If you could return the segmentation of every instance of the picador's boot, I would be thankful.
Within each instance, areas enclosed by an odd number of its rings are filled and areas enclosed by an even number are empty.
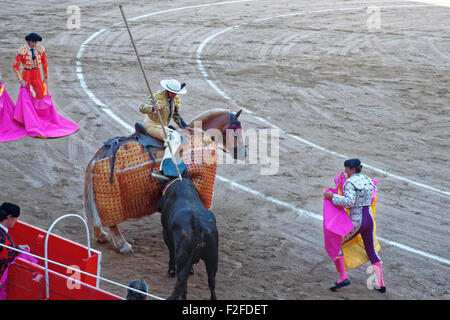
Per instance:
[[[174,154],[176,162],[181,175],[187,168],[185,163],[177,159],[178,150],[181,146],[181,137],[179,133],[171,130],[169,133],[168,142]],[[171,156],[169,147],[167,146],[165,149],[163,159],[161,163],[160,169],[165,176],[170,177],[178,177],[177,170]]]
[[[171,158],[167,159],[163,159],[162,165],[161,168],[163,175],[169,177],[178,177],[178,174],[175,165],[172,160]],[[178,162],[177,166],[178,166],[180,174],[183,175],[183,172],[188,169],[187,168],[184,162],[180,161],[182,162]]]

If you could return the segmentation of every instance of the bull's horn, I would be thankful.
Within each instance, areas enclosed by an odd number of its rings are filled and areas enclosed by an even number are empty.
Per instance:
[[[241,108],[237,113],[235,117],[237,119],[239,117],[243,110]]]

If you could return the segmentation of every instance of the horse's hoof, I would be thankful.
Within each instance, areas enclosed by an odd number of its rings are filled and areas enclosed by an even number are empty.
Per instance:
[[[121,255],[122,254],[131,253],[132,251],[132,247],[129,243],[125,243],[120,250]]]
[[[105,243],[108,242],[108,235],[107,233],[103,231],[100,235],[96,236],[97,242],[101,243]]]

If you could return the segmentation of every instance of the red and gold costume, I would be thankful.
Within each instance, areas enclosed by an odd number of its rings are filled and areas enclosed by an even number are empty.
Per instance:
[[[36,45],[34,51],[35,55],[35,59],[32,58],[32,51],[26,44],[18,49],[18,52],[15,58],[13,68],[18,80],[19,81],[23,80],[32,86],[37,98],[42,99],[44,96],[44,87],[43,82],[41,77],[40,68],[43,67],[44,77],[45,79],[48,78],[48,65],[45,51],[44,47],[40,45]],[[20,66],[22,63],[24,70],[21,76],[20,70]]]

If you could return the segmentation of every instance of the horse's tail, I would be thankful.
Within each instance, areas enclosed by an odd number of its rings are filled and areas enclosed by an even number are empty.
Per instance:
[[[94,157],[89,163],[86,169],[85,174],[84,197],[84,202],[85,214],[88,221],[89,228],[91,229],[94,227],[101,227],[102,223],[98,213],[97,206],[96,206],[94,190],[93,185],[93,174],[96,160],[95,162],[96,157]]]

